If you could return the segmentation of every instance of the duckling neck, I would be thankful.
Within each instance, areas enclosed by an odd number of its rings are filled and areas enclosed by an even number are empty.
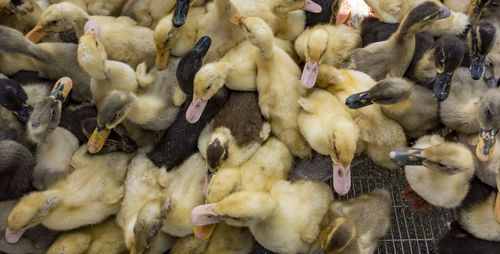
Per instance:
[[[84,27],[85,23],[89,20],[89,16],[85,13],[83,13],[75,12],[76,16],[74,21],[74,25],[73,28],[76,35],[79,39],[84,33]],[[79,14],[81,15],[78,15]]]

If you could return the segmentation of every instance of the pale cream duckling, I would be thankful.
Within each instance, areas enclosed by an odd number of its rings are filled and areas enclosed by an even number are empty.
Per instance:
[[[389,159],[389,154],[393,149],[406,146],[406,136],[402,127],[396,122],[385,115],[379,105],[374,105],[371,107],[366,107],[355,110],[345,107],[360,129],[360,140],[357,149],[360,152],[364,150],[371,159],[377,164],[381,166],[393,169],[398,167]],[[318,84],[325,83],[330,85],[326,89],[341,101],[346,101],[347,98],[353,94],[371,89],[376,83],[371,77],[362,72],[346,69],[337,69],[324,63],[320,68],[318,79]]]
[[[398,122],[404,129],[407,135],[412,138],[417,138],[430,131],[438,127],[440,123],[438,112],[438,102],[435,100],[431,91],[408,80],[400,78],[388,78],[379,82],[374,86],[370,90],[352,95],[346,101],[346,105],[353,109],[359,108],[373,104],[378,104],[386,116]]]
[[[230,225],[247,226],[257,241],[265,248],[278,253],[305,253],[310,249],[320,232],[320,224],[330,205],[333,200],[333,196],[327,184],[317,181],[302,180],[292,183],[285,181],[278,181],[271,189],[270,193],[254,191],[240,191],[232,194],[216,203],[196,207],[191,213],[191,219],[194,225],[201,226],[216,223],[223,221]]]
[[[371,8],[381,21],[388,23],[397,23],[402,22],[406,14],[419,5],[429,0],[405,1],[403,0],[365,0],[366,4]],[[450,18],[441,20],[429,25],[426,30],[434,36],[439,36],[449,34],[457,35],[463,32],[467,27],[469,23],[469,16],[464,13],[454,11],[450,12]],[[434,3],[440,6],[444,6],[439,0],[430,0]]]
[[[135,21],[127,17],[119,17],[117,18],[105,16],[90,16],[81,8],[69,2],[61,2],[50,6],[42,13],[36,27],[31,30],[25,37],[36,43],[49,33],[56,33],[66,31],[73,29],[79,39],[84,33],[84,26],[88,20],[95,20],[99,22],[102,27],[100,37],[104,47],[108,53],[110,59],[122,62],[127,64],[134,68],[143,61],[147,61],[148,66],[154,65],[154,57],[156,53],[153,37],[153,31],[149,28],[138,26]]]
[[[415,48],[415,34],[426,29],[431,24],[437,20],[447,18],[450,14],[449,8],[442,7],[432,2],[424,2],[416,7],[406,14],[404,19],[399,26],[397,31],[385,41],[373,43],[363,48],[355,50],[350,57],[350,62],[349,67],[356,70],[362,71],[370,75],[374,79],[378,81],[387,77],[402,77],[411,62]]]
[[[283,50],[277,47],[271,29],[262,19],[254,17],[243,17],[236,15],[230,19],[241,28],[250,42],[260,49],[260,54],[257,59],[257,90],[259,93],[259,106],[264,117],[270,121],[273,134],[286,143],[292,154],[302,158],[310,155],[310,148],[307,143],[301,135],[298,128],[297,120],[300,109],[298,99],[307,93],[300,83],[300,69],[290,56],[286,54]]]
[[[136,72],[128,65],[124,63],[116,61],[108,60],[107,53],[100,37],[100,25],[97,21],[91,20],[86,25],[85,33],[80,39],[78,47],[78,61],[80,65],[92,78],[90,84],[92,95],[92,100],[97,107],[99,107],[104,98],[110,94],[113,90],[121,90],[129,92],[135,92],[139,84],[137,81]]]
[[[51,186],[48,190],[41,192],[34,192],[21,199],[11,212],[7,220],[6,239],[13,244],[20,238],[25,230],[40,224],[54,230],[68,230],[83,226],[97,223],[118,212],[123,194],[123,183],[125,179],[128,164],[131,158],[130,154],[116,152],[104,155],[94,156],[90,159],[85,153],[88,148],[84,145],[73,155],[79,157],[78,162],[72,164],[80,166],[75,171],[62,180]]]
[[[329,155],[333,163],[333,180],[335,191],[341,195],[345,195],[349,191],[351,182],[350,173],[350,165],[356,151],[356,147],[359,137],[359,128],[339,100],[327,91],[320,89],[315,90],[307,97],[299,99],[299,103],[303,110],[300,114],[298,120],[300,130],[302,134],[314,150],[324,155]]]
[[[121,12],[126,2],[126,0],[89,0],[88,3],[87,8],[89,13],[93,15],[112,16],[118,16]]]
[[[377,245],[379,239],[385,235],[390,225],[391,213],[391,195],[386,189],[377,189],[350,200],[333,202],[328,211],[325,217],[328,221],[328,226],[324,228],[318,238],[318,242],[326,254],[349,253],[364,254],[373,253]]]
[[[359,32],[344,25],[332,26],[334,25],[316,25],[315,27],[306,29],[297,39],[295,42],[295,48],[301,60],[306,61],[302,75],[301,80],[304,87],[309,88],[314,86],[319,71],[319,67],[323,62],[330,65],[340,68],[345,67],[349,56],[353,51],[361,46],[361,38]]]
[[[126,251],[122,230],[116,222],[115,216],[99,224],[85,227],[64,233],[56,239],[56,240],[49,248],[46,253],[49,254],[76,253],[122,253]]]
[[[399,148],[391,152],[390,156],[393,161],[401,165],[405,165],[405,175],[408,182],[412,189],[427,202],[436,206],[448,208],[453,208],[459,205],[467,194],[470,186],[469,183],[474,175],[474,158],[471,152],[464,146],[457,143],[445,142],[444,139],[437,135],[429,135],[419,138],[412,148]],[[413,208],[418,208],[412,203]]]

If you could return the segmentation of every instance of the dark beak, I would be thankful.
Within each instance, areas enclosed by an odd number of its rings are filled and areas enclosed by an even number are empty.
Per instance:
[[[372,99],[369,95],[369,91],[365,91],[360,93],[354,94],[350,96],[346,99],[345,105],[352,109],[357,109],[373,104]]]
[[[211,46],[211,38],[208,36],[202,36],[198,41],[194,49],[195,50],[199,52],[204,56],[208,51]]]
[[[393,162],[397,164],[402,166],[407,165],[422,165],[422,162],[424,159],[421,154],[423,150],[424,149],[412,148],[397,148],[390,153],[390,157]]]
[[[440,14],[438,18],[438,20],[442,19],[447,18],[451,15],[451,10],[448,8],[444,6],[442,6],[440,7],[441,11]]]
[[[442,72],[444,73],[439,73],[436,75],[434,84],[433,89],[434,97],[440,102],[446,100],[449,94],[451,85],[451,82],[453,74],[450,74]]]
[[[476,154],[479,159],[480,160],[484,162],[488,161],[492,158],[496,141],[496,136],[498,135],[499,131],[500,130],[491,130],[493,129],[487,130],[481,129],[479,137],[479,140],[478,144],[476,148]]]
[[[185,24],[190,5],[191,0],[177,0],[177,6],[176,6],[172,20],[174,26],[178,28]]]
[[[478,53],[475,53],[471,58],[470,72],[471,72],[472,79],[477,80],[479,80],[483,75],[485,71],[485,56]]]
[[[18,119],[18,120],[24,124],[26,124],[28,121],[31,114],[33,110],[33,107],[27,104],[23,104],[21,110],[13,112]]]

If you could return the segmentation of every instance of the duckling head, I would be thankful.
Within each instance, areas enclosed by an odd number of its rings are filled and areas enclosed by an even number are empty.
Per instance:
[[[319,236],[320,243],[324,253],[330,254],[334,254],[343,253],[341,252],[354,241],[356,234],[356,228],[354,223],[351,219],[344,217],[338,217],[330,223],[327,227],[323,229]]]
[[[32,107],[27,104],[28,97],[26,93],[20,84],[13,80],[7,79],[0,79],[0,104],[9,110],[12,111],[21,122],[26,123],[32,111]]]
[[[351,177],[350,166],[355,154],[356,148],[356,143],[359,137],[359,128],[353,123],[349,121],[338,122],[334,127],[335,132],[332,135],[330,142],[333,146],[330,150],[330,157],[333,163],[333,182],[335,191],[340,195],[345,195],[349,192],[351,184]],[[335,135],[335,133],[344,133],[344,135]],[[347,129],[349,133],[345,133]]]
[[[108,78],[107,68],[106,67],[107,55],[104,46],[99,38],[93,33],[89,32],[80,37],[80,41],[78,45],[77,53],[78,61],[83,70],[88,73],[91,77],[99,80],[103,80]]]
[[[401,78],[388,78],[379,82],[374,86],[370,90],[352,95],[347,98],[345,104],[352,109],[356,109],[370,105],[374,103],[385,105],[395,104],[409,98],[412,92],[413,87],[411,83]]]
[[[43,192],[36,192],[22,198],[9,214],[7,218],[7,226],[5,234],[5,239],[10,243],[16,243],[21,237],[25,230],[29,229],[39,224],[48,214],[55,207],[61,202],[61,194],[56,190],[48,190]]]
[[[177,28],[183,26],[186,21],[186,20],[190,6],[193,1],[194,0],[177,0],[177,5],[176,5],[172,19],[172,24]]]
[[[56,82],[50,95],[39,102],[34,108],[30,116],[26,126],[27,132],[29,139],[38,144],[44,141],[47,135],[53,131],[59,124],[62,109],[62,105],[68,96],[72,88],[72,80],[66,76]]]
[[[228,158],[228,149],[230,145],[231,134],[229,129],[223,127],[219,127],[211,134],[209,142],[207,148],[207,163],[209,167],[210,172],[215,173],[217,169],[221,164],[224,161]]]
[[[482,97],[480,102],[478,110],[480,125],[481,130],[480,131],[478,144],[476,148],[476,154],[479,159],[484,162],[489,160],[492,158],[496,141],[497,136],[500,129],[500,92],[496,89],[491,89]]]
[[[450,16],[451,12],[449,8],[442,6],[438,6],[435,2],[428,1],[419,5],[407,13],[405,17],[401,23],[399,29],[399,33],[402,35],[413,35],[421,31],[425,30],[426,27],[434,22],[434,21],[446,18]]]
[[[499,86],[500,74],[500,54],[496,53],[490,53],[486,58],[484,79],[488,86],[488,87],[492,88],[496,88]]]
[[[131,94],[131,93],[119,90],[115,90],[103,99],[98,111],[97,122],[97,126],[88,141],[88,149],[89,153],[96,153],[100,151],[104,145],[113,128],[114,128],[125,119],[131,107],[138,103],[137,98]]]
[[[186,120],[190,123],[195,123],[199,120],[208,101],[211,98],[216,94],[219,89],[223,87],[227,76],[232,70],[231,64],[224,62],[213,62],[215,63],[210,63],[203,66],[200,69],[196,74],[194,80],[194,86],[193,99],[186,113]]]
[[[179,28],[174,26],[172,22],[172,15],[168,15],[161,19],[157,25],[154,31],[154,41],[157,51],[156,61],[156,65],[159,70],[166,68],[171,49],[176,43],[179,36]]]
[[[496,36],[496,30],[494,26],[488,22],[484,21],[473,25],[469,31],[467,37],[469,49],[471,56],[471,62],[470,69],[471,75],[474,80],[479,80],[483,75],[485,71],[485,61],[486,57],[493,46],[495,42]]]
[[[88,14],[83,10],[79,7],[74,4],[67,2],[60,2],[62,3],[53,4],[48,7],[41,15],[37,24],[31,31],[26,34],[26,38],[35,43],[39,41],[44,38],[47,34],[52,33],[57,33],[66,31],[71,29],[77,26],[76,22],[85,22],[86,19],[88,19]],[[83,31],[75,31],[76,34],[82,34]]]
[[[427,168],[441,173],[447,175],[454,175],[463,172],[474,170],[474,161],[471,152],[461,144],[445,142],[445,143],[434,145],[424,149],[414,148],[399,148],[391,152],[390,157],[393,162],[400,165],[422,165]]]
[[[446,100],[450,92],[451,82],[453,75],[456,70],[461,64],[463,60],[465,53],[465,49],[462,42],[455,36],[451,35],[447,35],[440,38],[436,43],[434,50],[434,56],[436,71],[437,71],[434,83],[433,88],[434,97],[440,102]]]
[[[276,1],[273,2],[275,2],[274,9],[276,13],[284,14],[293,11],[301,9],[305,11],[308,11],[314,13],[318,13],[322,12],[322,7],[313,1],[311,0],[280,0]]]
[[[247,39],[254,45],[259,48],[263,56],[267,59],[272,58],[274,43],[274,35],[272,30],[266,22],[260,18],[256,17],[244,17],[239,14],[236,14],[230,17],[230,22],[240,27],[244,34]]]
[[[329,40],[329,36],[328,31],[322,27],[317,27],[312,29],[308,38],[307,42],[306,51],[305,55],[306,61],[301,78],[302,84],[305,88],[312,88],[316,81],[319,71],[319,66],[323,61],[328,45]]]

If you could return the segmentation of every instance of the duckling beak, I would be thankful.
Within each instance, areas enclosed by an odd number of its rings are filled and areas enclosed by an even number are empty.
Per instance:
[[[25,232],[24,230],[20,231],[14,231],[10,230],[7,226],[5,233],[5,239],[8,243],[13,244],[17,243],[20,239],[24,233]]]
[[[303,86],[308,89],[312,88],[316,82],[319,71],[319,63],[317,62],[307,61],[304,67],[303,72],[301,77],[301,81]]]
[[[104,145],[107,139],[111,132],[111,130],[104,127],[101,127],[97,126],[95,130],[93,132],[87,143],[88,147],[88,152],[92,154],[94,154],[100,151]]]
[[[68,96],[72,88],[72,80],[68,77],[63,77],[57,81],[52,90],[50,96],[59,101],[64,102]]]
[[[239,27],[243,22],[243,18],[245,18],[241,15],[239,14],[235,14],[233,15],[229,18],[229,20],[230,22],[235,25]]]
[[[485,71],[485,61],[486,57],[485,56],[478,53],[476,53],[472,56],[471,61],[470,70],[472,79],[477,80],[479,80],[483,75]]]
[[[177,0],[177,3],[172,20],[174,26],[176,27],[180,27],[185,24],[189,9],[191,0]]]
[[[321,13],[322,11],[322,7],[318,4],[314,2],[311,0],[305,0],[304,3],[304,4],[301,8],[302,10],[307,11],[314,13]]]
[[[498,135],[499,131],[500,130],[492,130],[494,129],[487,130],[481,129],[479,136],[479,140],[478,144],[476,148],[476,155],[479,159],[481,161],[485,162],[490,160],[493,156],[494,149],[496,141],[496,136]]]
[[[497,194],[495,206],[494,213],[495,219],[497,223],[500,223],[500,195],[498,192]]]
[[[342,165],[342,163],[337,164],[333,163],[333,180],[334,188],[337,193],[342,196],[346,195],[349,191],[351,186],[351,178],[350,165],[346,166],[346,167]]]
[[[211,38],[208,36],[202,36],[198,41],[194,49],[201,53],[204,57],[211,46]]]
[[[33,110],[33,107],[27,104],[23,104],[21,110],[13,112],[15,114],[19,121],[20,121],[25,124],[26,123],[27,123],[31,114]]]
[[[369,91],[365,91],[360,93],[354,94],[350,96],[346,99],[345,105],[352,109],[357,109],[373,104],[372,99],[369,95]]]
[[[162,48],[157,52],[156,61],[156,66],[158,70],[162,70],[166,68],[168,64],[168,60],[170,53],[170,49],[168,48]]]
[[[215,228],[216,224],[209,224],[211,225],[199,226],[194,226],[194,233],[195,237],[201,240],[205,240],[209,238],[212,234]]]
[[[89,20],[85,23],[84,28],[84,33],[89,33],[94,35],[98,37],[99,37],[100,33],[100,29],[99,24],[97,21],[93,20]]]
[[[424,159],[421,154],[423,150],[424,149],[412,148],[398,148],[394,150],[389,154],[389,155],[391,159],[394,163],[402,166],[407,165],[422,165],[422,163]]]
[[[438,15],[438,20],[447,18],[451,16],[451,10],[448,8],[444,6],[441,6],[440,9],[441,10],[439,16]]]
[[[442,72],[444,73],[437,73],[435,79],[434,86],[433,84],[433,89],[434,97],[440,102],[446,100],[449,94],[450,90],[453,73],[448,73]]]
[[[208,101],[201,98],[194,98],[193,96],[193,100],[190,105],[186,113],[186,119],[189,123],[193,124],[197,122],[200,118],[206,105]]]
[[[47,33],[44,29],[44,26],[37,24],[35,27],[26,34],[26,38],[32,42],[35,43],[39,42]]]
[[[196,226],[204,226],[212,224],[216,224],[220,222],[219,215],[214,211],[215,203],[212,204],[200,205],[194,208],[191,212],[190,219],[193,225]]]

